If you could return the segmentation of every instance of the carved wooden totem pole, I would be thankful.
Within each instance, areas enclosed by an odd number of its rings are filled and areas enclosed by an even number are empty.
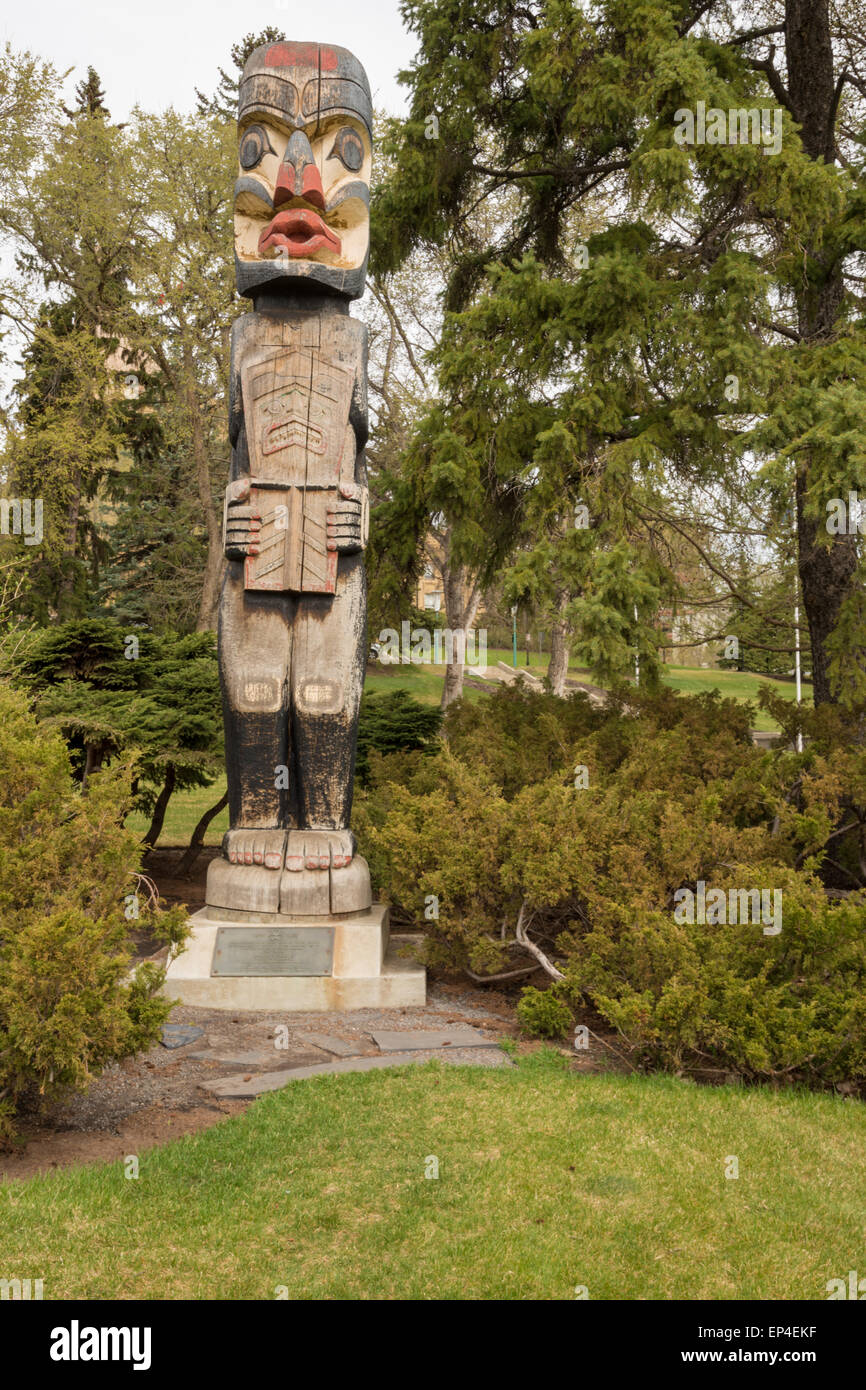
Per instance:
[[[367,864],[356,854],[350,819],[358,715],[366,662],[366,594],[364,564],[368,511],[364,448],[367,436],[366,327],[349,315],[349,302],[363,294],[369,246],[369,187],[372,151],[372,104],[362,64],[345,49],[324,44],[279,42],[255,49],[245,65],[239,89],[239,173],[235,187],[235,258],[238,289],[253,305],[234,325],[231,348],[230,435],[233,457],[223,516],[227,571],[220,607],[219,653],[224,712],[230,822],[221,857],[209,866],[206,909],[194,918],[193,946],[169,968],[169,991],[193,1002],[226,1003],[226,1007],[321,1007],[423,1001],[423,973],[388,955],[387,911],[373,906]]]

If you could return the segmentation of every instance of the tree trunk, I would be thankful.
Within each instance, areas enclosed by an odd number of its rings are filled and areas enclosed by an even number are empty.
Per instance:
[[[857,536],[849,535],[826,536],[821,521],[804,516],[804,504],[811,482],[810,458],[806,454],[799,465],[796,481],[798,540],[798,566],[812,649],[812,674],[815,704],[836,702],[839,694],[830,688],[827,640],[836,626],[843,601],[850,592],[857,564]],[[814,160],[833,162],[835,157],[834,113],[835,83],[828,0],[786,0],[786,51],[790,100],[793,113],[800,124],[803,147]],[[803,249],[810,265],[803,275],[804,287],[798,298],[798,327],[804,346],[832,337],[843,297],[843,278],[830,259],[834,253],[808,246]]]
[[[182,877],[189,874],[202,848],[205,834],[210,822],[228,805],[228,792],[226,791],[217,803],[204,813],[195,827],[188,847],[180,861],[177,870],[177,876]]]
[[[144,845],[152,850],[162,831],[166,809],[176,783],[176,773],[174,764],[170,762],[166,765],[165,782],[159,794],[154,810],[150,826],[142,841]]]
[[[82,493],[82,481],[80,469],[76,469],[74,476],[74,492],[67,514],[67,530],[64,547],[65,570],[58,589],[57,606],[58,620],[62,622],[70,616],[66,609],[66,603],[73,591],[75,579],[75,562],[77,554],[78,532]]]
[[[465,565],[452,565],[449,558],[450,546],[446,538],[442,568],[443,584],[447,625],[451,633],[451,643],[446,645],[446,666],[441,705],[443,710],[454,701],[462,697],[464,683],[466,634],[473,626],[480,602],[480,592],[477,580]]]
[[[101,768],[104,757],[105,749],[103,743],[95,744],[87,743],[85,747],[85,765],[82,778],[82,791],[86,788],[89,777]]]
[[[224,564],[222,548],[221,528],[218,527],[218,538],[215,546],[209,539],[208,551],[197,623],[197,631],[210,631],[216,629],[219,598],[221,589]]]
[[[850,592],[857,565],[856,535],[833,536],[829,547],[820,543],[822,524],[803,514],[804,501],[809,485],[808,462],[797,474],[798,566],[812,650],[812,679],[815,704],[838,703],[840,692],[831,689],[827,643],[837,623],[843,602]]]
[[[455,662],[446,665],[441,706],[443,710],[455,701],[462,698],[464,686],[465,666]]]
[[[557,615],[552,625],[551,638],[551,652],[548,670],[548,676],[553,694],[562,697],[566,694],[566,683],[570,653],[570,640],[572,629],[563,616],[569,599],[564,590],[558,597],[556,607]]]

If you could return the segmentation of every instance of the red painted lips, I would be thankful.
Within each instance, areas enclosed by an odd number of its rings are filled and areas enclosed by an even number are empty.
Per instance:
[[[292,257],[308,257],[326,246],[339,254],[341,247],[341,241],[316,213],[310,210],[298,208],[278,213],[260,235],[258,249],[260,255],[272,248],[279,248]]]

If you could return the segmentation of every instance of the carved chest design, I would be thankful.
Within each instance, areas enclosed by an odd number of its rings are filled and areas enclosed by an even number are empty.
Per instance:
[[[300,344],[297,330],[286,345],[273,345],[248,355],[241,366],[240,374],[251,471],[251,503],[260,507],[262,523],[258,554],[246,557],[245,588],[255,590],[335,593],[337,555],[326,546],[327,506],[337,497],[340,481],[353,482],[357,444],[349,419],[355,371],[315,343]]]

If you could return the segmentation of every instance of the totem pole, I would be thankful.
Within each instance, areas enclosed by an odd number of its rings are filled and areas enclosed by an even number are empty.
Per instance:
[[[230,431],[232,462],[223,515],[227,572],[220,603],[219,660],[224,712],[230,825],[221,856],[209,866],[205,911],[192,920],[199,945],[215,930],[209,975],[361,978],[386,977],[387,911],[373,906],[367,864],[356,853],[350,818],[358,716],[366,662],[366,592],[363,554],[368,532],[366,327],[349,315],[349,303],[364,291],[369,244],[369,187],[372,151],[372,104],[366,73],[352,53],[330,44],[279,42],[257,48],[246,61],[239,89],[239,174],[235,187],[234,221],[237,288],[253,305],[234,325],[231,344]],[[368,991],[241,991],[256,1006],[315,1007],[341,1001],[388,1003],[388,989]],[[171,989],[191,1002],[218,1002],[211,991]],[[169,970],[169,982],[183,973],[180,957]],[[236,991],[227,1004],[244,1007]]]

